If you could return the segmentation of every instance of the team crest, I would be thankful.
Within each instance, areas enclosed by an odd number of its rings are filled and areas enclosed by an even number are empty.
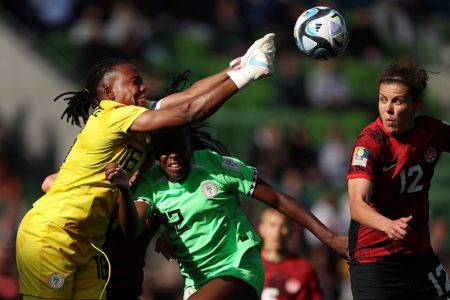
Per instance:
[[[437,155],[436,153],[436,149],[435,149],[431,147],[427,149],[424,155],[425,161],[429,163],[431,163],[435,161]]]
[[[367,165],[369,154],[369,150],[363,147],[356,147],[354,151],[352,162],[352,166],[359,166],[366,167]]]
[[[202,186],[202,192],[206,197],[210,198],[214,197],[217,193],[218,190],[216,185],[214,183],[210,182],[204,182]]]
[[[64,284],[64,277],[59,273],[53,273],[49,276],[48,280],[49,286],[55,289],[57,289],[61,288]]]

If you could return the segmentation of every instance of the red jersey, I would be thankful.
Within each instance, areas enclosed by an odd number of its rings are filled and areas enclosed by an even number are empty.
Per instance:
[[[393,241],[383,232],[363,226],[352,220],[349,233],[349,249],[352,259],[360,263],[376,262],[381,259],[397,254],[407,255],[412,254],[422,254],[431,250],[428,222],[429,218],[429,207],[428,194],[435,166],[442,152],[450,152],[450,125],[431,117],[420,116],[415,118],[415,124],[413,130],[406,134],[393,136],[385,130],[380,118],[373,122],[364,129],[356,140],[347,179],[358,178],[365,178],[371,181],[373,185],[372,194],[369,205],[379,213],[393,220],[410,215],[414,216],[410,223],[411,230],[402,241]]]
[[[265,260],[262,252],[262,257],[265,273],[265,280],[261,300],[304,300],[308,299],[313,300],[323,300],[323,295],[319,283],[317,275],[309,260],[293,255],[286,256],[280,263],[272,263]]]

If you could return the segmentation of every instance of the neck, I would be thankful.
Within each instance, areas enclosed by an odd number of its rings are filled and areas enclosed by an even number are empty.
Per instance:
[[[262,254],[264,259],[269,262],[274,263],[278,263],[283,260],[284,257],[286,256],[284,251],[279,250],[275,250],[263,249],[263,253]]]

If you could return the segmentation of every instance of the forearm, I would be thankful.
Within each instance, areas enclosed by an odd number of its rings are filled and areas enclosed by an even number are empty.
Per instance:
[[[176,93],[169,95],[161,100],[159,106],[161,108],[168,108],[178,106],[186,103],[187,101],[199,98],[218,87],[224,84],[225,82],[230,81],[229,77],[226,72],[231,68],[228,68],[218,73],[213,75],[202,79],[196,82],[191,86],[184,91]]]
[[[353,220],[364,226],[381,231],[385,232],[388,225],[391,221],[390,219],[377,212],[377,211],[361,199],[357,200],[350,201],[350,211],[352,220]]]
[[[236,85],[228,76],[225,72],[221,72],[213,79],[211,79],[215,86],[213,89],[206,84],[210,81],[207,79],[200,84],[200,87],[196,87],[192,90],[182,92],[170,95],[163,102],[159,110],[155,111],[150,110],[145,112],[138,117],[130,127],[130,131],[135,132],[144,132],[171,127],[188,125],[194,122],[201,122],[210,116],[220,108],[238,89]],[[166,106],[166,100],[173,105]]]

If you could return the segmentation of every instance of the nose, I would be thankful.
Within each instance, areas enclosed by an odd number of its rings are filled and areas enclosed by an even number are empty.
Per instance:
[[[145,90],[147,90],[145,85],[143,84],[141,84],[140,87],[140,91],[144,93],[147,91]]]
[[[387,111],[385,112],[391,115],[394,114],[394,111],[392,103],[388,102],[386,105],[385,111]]]

